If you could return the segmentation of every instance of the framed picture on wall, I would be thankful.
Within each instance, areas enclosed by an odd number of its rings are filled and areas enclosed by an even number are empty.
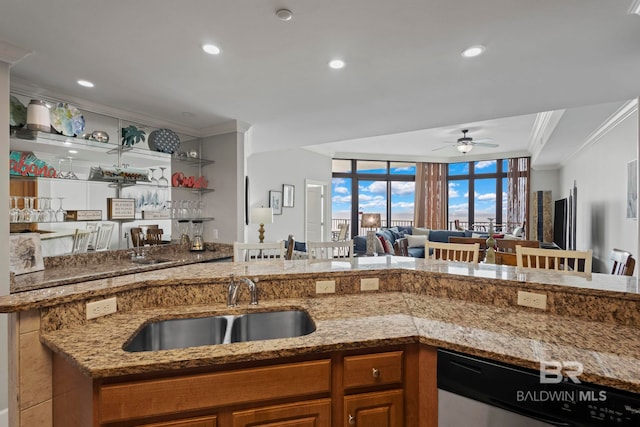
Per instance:
[[[283,184],[283,207],[294,207],[295,187],[294,185],[287,184]]]
[[[275,215],[281,215],[282,213],[282,192],[280,191],[269,191],[269,207],[272,208],[274,216]]]
[[[637,198],[638,186],[637,182],[638,176],[637,171],[638,163],[637,159],[628,163],[627,180],[627,199],[626,203],[627,207],[627,218],[632,219],[637,219]]]
[[[40,233],[15,233],[10,235],[9,260],[9,270],[17,275],[42,270],[44,270],[44,265],[40,237]]]

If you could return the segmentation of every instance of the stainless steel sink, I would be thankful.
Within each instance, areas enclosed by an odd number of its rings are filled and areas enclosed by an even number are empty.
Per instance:
[[[231,330],[231,342],[236,342],[262,340],[281,338],[287,338],[307,335],[315,331],[315,325],[306,311],[298,310],[287,310],[287,311],[251,313],[235,317]]]
[[[218,344],[223,343],[229,322],[227,317],[221,316],[212,317],[177,319],[168,320],[151,323],[142,328],[124,348],[125,351],[133,352],[163,350]]]
[[[238,342],[294,337],[306,335],[315,331],[315,325],[306,311],[300,310],[286,310],[273,312],[254,312],[246,314],[233,316],[214,316],[197,318],[175,319],[161,321],[148,324],[135,334],[133,339],[124,346],[124,350],[129,352],[154,351]]]
[[[172,260],[166,259],[156,259],[146,258],[142,258],[140,259],[133,259],[130,261],[136,264],[146,265],[150,265],[164,263],[169,262]]]

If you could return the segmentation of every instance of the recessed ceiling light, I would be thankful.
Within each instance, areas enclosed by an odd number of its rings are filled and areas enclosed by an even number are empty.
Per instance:
[[[284,21],[288,21],[292,19],[292,13],[290,10],[286,9],[280,9],[276,11],[276,15],[279,19]]]
[[[82,86],[85,87],[91,88],[95,86],[94,85],[92,82],[85,80],[78,80],[77,83]]]
[[[79,152],[76,150],[68,150],[69,153],[73,154],[77,154]]]
[[[334,59],[329,62],[329,67],[333,69],[341,69],[345,67],[345,62],[342,60],[338,59]]]
[[[484,46],[480,45],[476,45],[468,48],[462,52],[462,56],[468,58],[470,58],[478,56],[482,54],[483,54],[486,49]]]
[[[220,54],[221,52],[220,48],[215,45],[211,44],[206,44],[202,46],[202,48],[206,53],[214,55]]]

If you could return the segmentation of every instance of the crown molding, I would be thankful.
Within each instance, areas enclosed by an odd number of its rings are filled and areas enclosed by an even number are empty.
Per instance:
[[[0,61],[13,65],[14,64],[33,52],[14,45],[0,39]]]
[[[456,154],[455,156],[443,157],[439,157],[412,155],[381,155],[373,153],[333,152],[335,153],[329,153],[309,148],[302,147],[303,149],[332,158],[383,161],[388,161],[409,162],[414,163],[419,162],[448,163],[457,163],[475,161],[496,160],[496,153],[470,154]],[[503,159],[521,157],[530,157],[530,152],[526,151],[515,151],[499,153],[499,158]]]
[[[528,150],[531,154],[531,160],[533,164],[542,151],[559,122],[565,111],[564,109],[537,113],[529,139]]]
[[[621,123],[638,111],[638,98],[635,98],[626,102],[587,137],[581,146],[565,159],[561,162],[561,166],[566,165],[570,159],[597,142]]]
[[[251,124],[242,121],[236,120],[231,120],[224,123],[201,129],[199,131],[201,137],[207,137],[230,133],[234,132],[245,133],[251,128]]]

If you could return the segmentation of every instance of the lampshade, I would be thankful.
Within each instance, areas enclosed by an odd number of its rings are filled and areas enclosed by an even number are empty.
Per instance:
[[[361,223],[361,227],[366,228],[379,228],[381,225],[381,215],[378,213],[364,213],[362,214]]]
[[[273,223],[273,213],[272,208],[266,208],[262,207],[260,208],[252,208],[251,213],[251,217],[252,223],[263,224],[268,224]]]
[[[467,144],[460,144],[456,146],[457,149],[460,153],[465,154],[469,152],[473,149],[473,145]]]

